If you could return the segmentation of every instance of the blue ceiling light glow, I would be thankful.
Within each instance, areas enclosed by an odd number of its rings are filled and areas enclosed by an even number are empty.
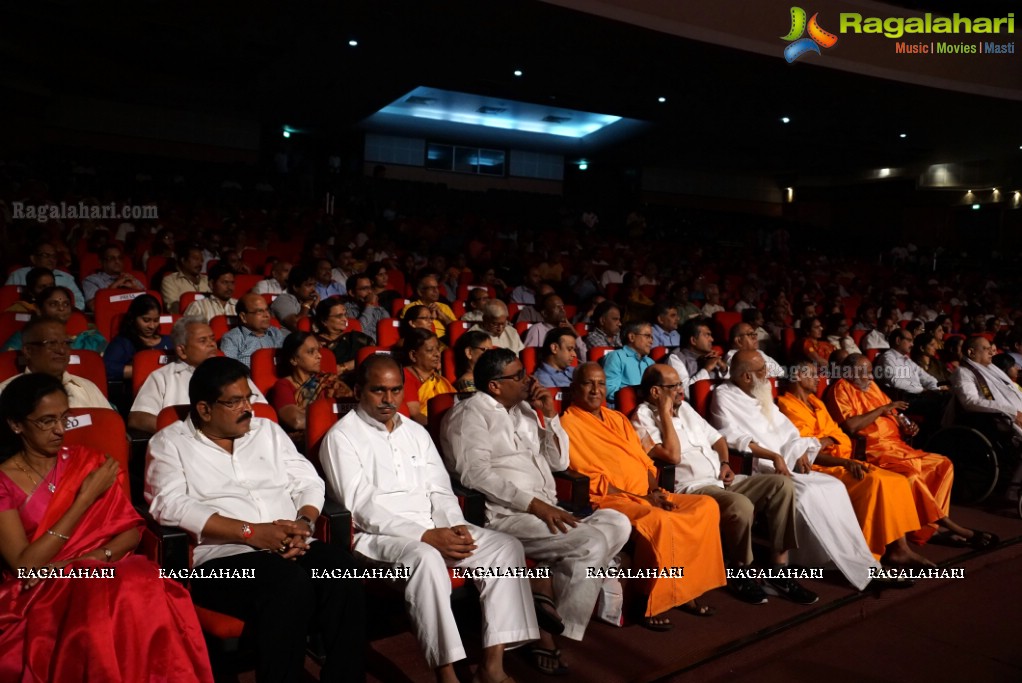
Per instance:
[[[974,210],[979,210],[981,205],[977,203],[973,204],[972,204],[971,208]]]
[[[585,171],[588,169],[588,165],[587,161],[583,160],[578,163],[578,167],[580,171]]]
[[[283,137],[286,138],[290,138],[291,134],[291,132],[285,128],[282,133]]]
[[[619,116],[580,111],[423,87],[419,87],[379,110],[378,114],[438,121],[569,138],[583,138],[622,120]]]

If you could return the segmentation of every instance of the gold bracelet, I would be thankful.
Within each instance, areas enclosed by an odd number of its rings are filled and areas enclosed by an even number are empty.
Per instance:
[[[65,541],[70,540],[70,537],[50,529],[47,532],[47,534],[57,537]]]

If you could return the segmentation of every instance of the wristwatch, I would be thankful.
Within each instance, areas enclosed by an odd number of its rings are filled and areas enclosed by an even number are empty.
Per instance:
[[[305,522],[308,526],[310,530],[310,534],[315,534],[316,525],[315,521],[311,519],[305,515],[299,515],[296,519],[296,521],[301,521]]]
[[[241,529],[241,535],[243,540],[247,540],[251,538],[254,534],[254,533],[251,527],[248,523],[243,523]]]
[[[106,562],[111,562],[112,560],[113,555],[112,551],[108,548],[105,547],[101,549],[104,553],[105,557]]]

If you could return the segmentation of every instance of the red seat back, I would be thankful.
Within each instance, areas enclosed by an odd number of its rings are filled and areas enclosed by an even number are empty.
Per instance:
[[[96,385],[105,397],[108,396],[106,368],[101,356],[98,352],[85,350],[71,350],[67,370],[70,374],[87,379]]]
[[[689,388],[689,399],[696,412],[705,419],[708,419],[708,407],[709,401],[712,391],[712,381],[708,379],[695,381]]]
[[[599,347],[592,347],[587,349],[588,356],[587,360],[591,362],[598,361],[609,353],[615,350],[615,347],[605,346],[601,346]]]
[[[626,415],[630,415],[637,408],[639,403],[638,396],[637,387],[633,386],[624,386],[619,389],[615,397],[616,405],[616,409]]]
[[[133,299],[147,293],[155,297],[158,301],[162,301],[162,297],[155,291],[126,291],[122,289],[101,289],[95,294],[94,303],[95,324],[100,333],[110,340],[117,334],[117,329],[113,327],[114,315],[126,313]]]
[[[147,349],[136,352],[132,361],[133,368],[132,381],[132,385],[133,395],[137,396],[140,389],[150,374],[154,371],[174,360],[177,356],[171,355],[174,353],[155,349]]]
[[[399,339],[399,330],[400,320],[396,318],[385,318],[378,321],[376,333],[378,346],[388,348],[396,344]]]
[[[118,462],[121,471],[119,477],[124,487],[124,492],[130,498],[130,491],[128,482],[129,446],[124,422],[120,415],[112,409],[88,407],[90,408],[74,408],[69,411],[70,426],[64,430],[64,445],[83,445],[109,455]]]

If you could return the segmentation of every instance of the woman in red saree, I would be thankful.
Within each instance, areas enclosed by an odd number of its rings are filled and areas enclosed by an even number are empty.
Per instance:
[[[81,446],[63,447],[64,421],[69,406],[61,382],[45,374],[31,374],[15,379],[0,396],[0,454],[6,457],[0,465],[0,554],[3,560],[3,580],[0,584],[0,680],[29,682],[62,681],[146,682],[151,681],[213,681],[202,633],[187,591],[172,580],[160,578],[158,566],[132,552],[139,541],[142,521],[124,494],[123,474],[113,459]],[[40,578],[50,570],[114,578]]]

